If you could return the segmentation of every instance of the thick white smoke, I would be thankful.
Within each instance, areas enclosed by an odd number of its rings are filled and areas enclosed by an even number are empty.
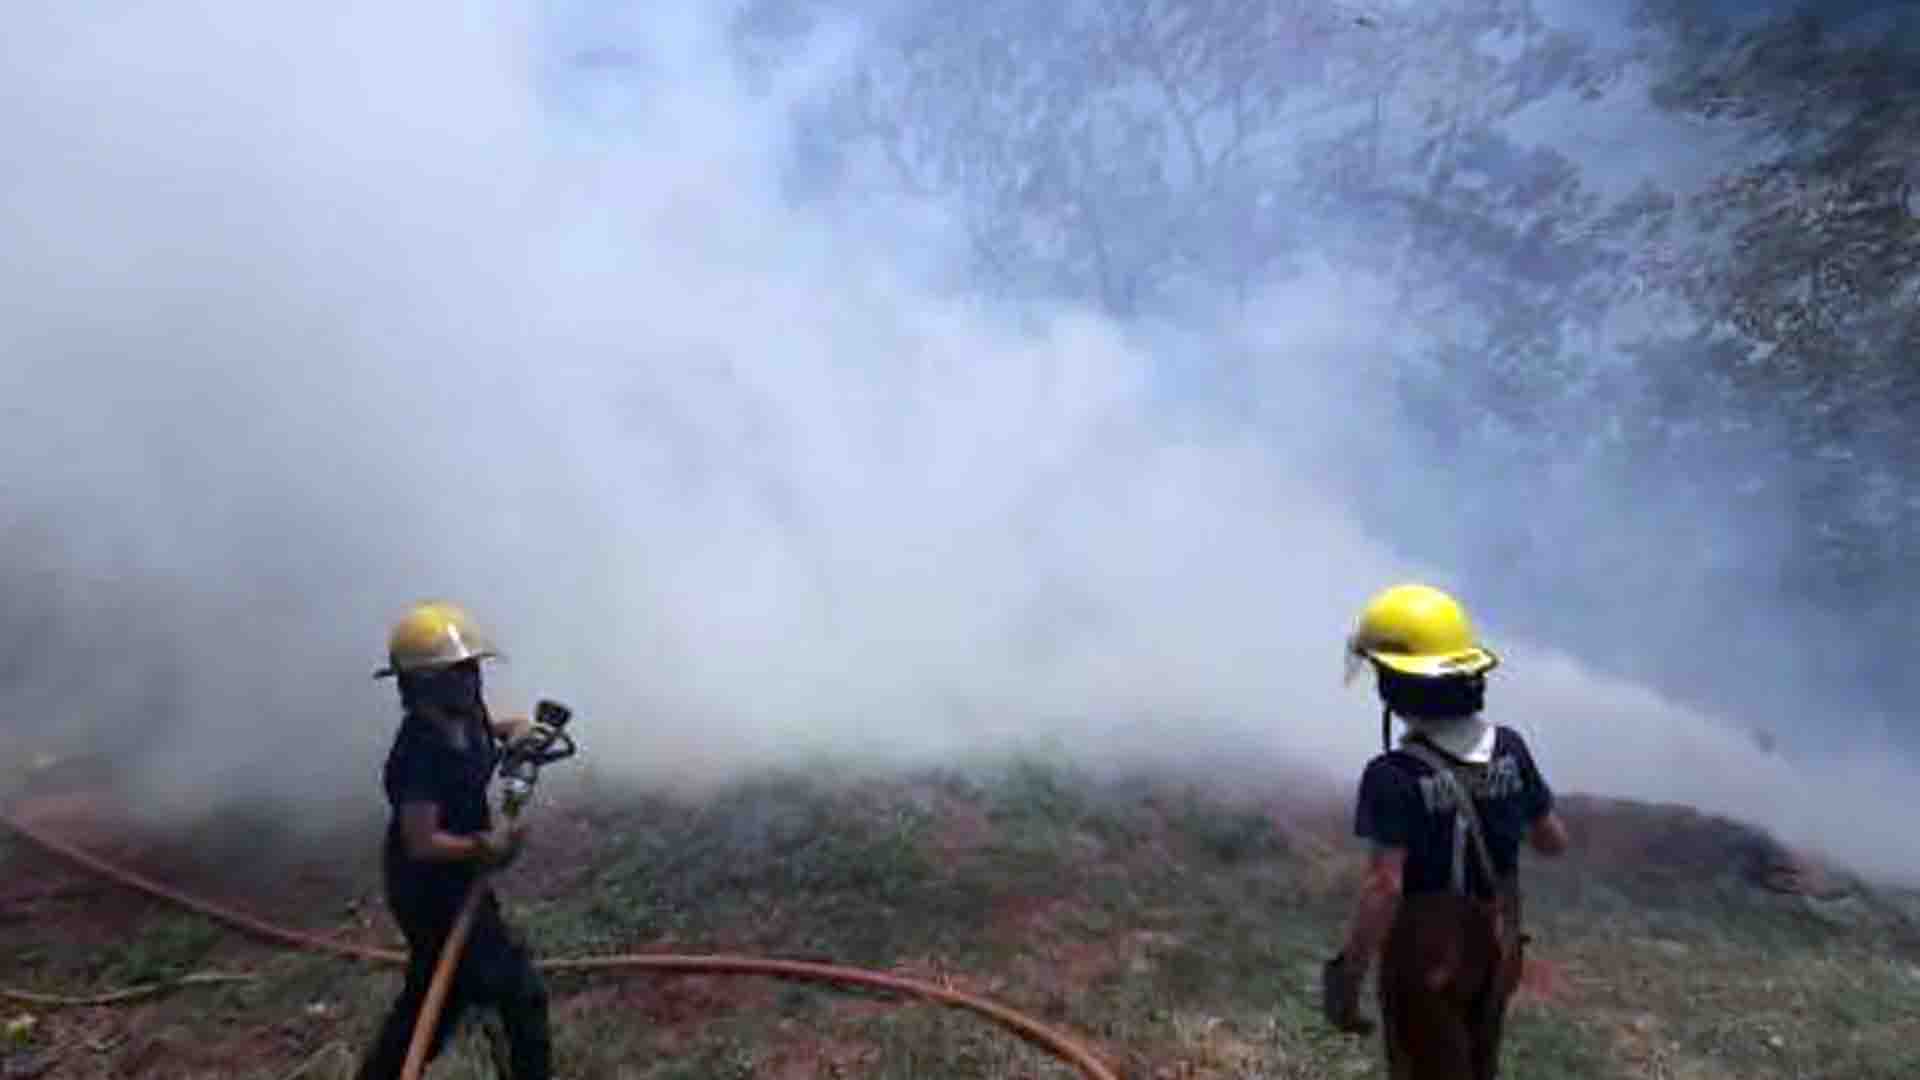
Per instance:
[[[33,745],[131,747],[152,805],[190,808],[235,791],[366,801],[395,713],[389,685],[371,682],[389,622],[415,598],[454,596],[494,628],[512,659],[495,673],[495,701],[569,700],[596,767],[644,783],[715,779],[806,751],[916,763],[1046,737],[1099,761],[1302,762],[1355,771],[1379,735],[1370,691],[1339,687],[1341,636],[1368,592],[1408,575],[1447,581],[1447,568],[1405,565],[1390,542],[1362,535],[1329,491],[1350,454],[1393,454],[1390,413],[1368,379],[1375,290],[1327,271],[1271,287],[1252,319],[1196,336],[1143,338],[1088,313],[1060,309],[1021,327],[935,286],[959,252],[936,206],[875,205],[863,216],[797,212],[779,197],[783,102],[742,92],[707,5],[590,27],[579,15],[532,22],[516,6],[264,5],[213,1],[104,11],[35,2],[14,12],[0,52],[0,122],[11,162],[0,174],[0,359],[7,421],[0,477],[17,579],[59,642],[3,685],[13,737]],[[1541,739],[1541,757],[1558,785],[1723,806],[1784,827],[1807,826],[1774,791],[1795,778],[1701,717],[1586,678],[1567,661],[1514,661],[1494,690],[1499,708]],[[1259,431],[1185,401],[1156,358],[1181,349],[1233,354],[1257,368]],[[620,65],[589,83],[559,62],[599,36]],[[1831,805],[1861,808],[1894,789],[1862,783]],[[1920,868],[1919,850],[1874,865]]]

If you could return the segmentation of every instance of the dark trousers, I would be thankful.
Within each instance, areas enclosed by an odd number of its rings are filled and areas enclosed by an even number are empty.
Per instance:
[[[1390,1080],[1496,1080],[1507,1006],[1519,983],[1524,956],[1524,939],[1520,932],[1517,890],[1496,903],[1445,893],[1405,896],[1383,950],[1378,989]]]
[[[549,1080],[551,1053],[546,988],[527,951],[506,926],[490,891],[479,905],[428,1051],[428,1061],[437,1057],[469,1007],[495,1008],[505,1030],[512,1080]],[[417,1018],[431,982],[443,943],[450,932],[454,909],[440,903],[424,909],[396,902],[393,911],[410,946],[406,979],[358,1073],[359,1080],[395,1080],[401,1073]]]

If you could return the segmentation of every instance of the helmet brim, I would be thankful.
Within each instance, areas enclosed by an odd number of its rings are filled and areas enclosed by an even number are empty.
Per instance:
[[[1405,654],[1376,651],[1366,653],[1367,658],[1379,666],[1398,673],[1416,677],[1433,678],[1484,675],[1499,666],[1499,658],[1483,646],[1450,653],[1433,655]]]
[[[391,663],[376,670],[372,677],[376,680],[395,677],[404,671],[432,671],[471,661],[504,661],[504,655],[494,650],[486,649],[465,656],[422,663],[403,668]]]

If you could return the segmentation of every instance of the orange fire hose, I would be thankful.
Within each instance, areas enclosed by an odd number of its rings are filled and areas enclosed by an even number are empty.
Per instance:
[[[418,1080],[424,1070],[433,1031],[437,1028],[452,981],[479,905],[486,892],[490,875],[482,871],[471,884],[448,935],[442,945],[434,973],[416,1016],[414,1028],[399,1080]]]
[[[1118,1080],[1118,1075],[1079,1041],[1015,1010],[976,995],[905,976],[831,964],[741,955],[627,954],[549,959],[538,965],[545,971],[604,971],[767,976],[884,990],[972,1012],[1000,1025],[1067,1063],[1088,1080]],[[383,964],[402,964],[407,958],[400,951],[336,940],[279,927],[245,914],[181,892],[95,856],[7,813],[0,822],[36,846],[115,882],[192,911],[263,941],[294,949]],[[470,909],[481,891],[476,887],[467,900]],[[457,956],[451,937],[444,951]]]

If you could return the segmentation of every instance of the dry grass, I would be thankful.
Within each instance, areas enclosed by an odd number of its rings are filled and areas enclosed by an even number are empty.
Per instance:
[[[1314,1013],[1315,971],[1336,940],[1356,866],[1338,809],[1313,813],[1277,802],[1229,801],[1158,783],[1104,785],[1031,762],[994,775],[933,777],[846,790],[793,777],[768,777],[696,806],[636,798],[575,815],[551,811],[544,830],[561,841],[515,870],[504,890],[514,917],[547,955],[639,947],[738,948],[867,964],[942,978],[1029,1010],[1085,1037],[1133,1078],[1381,1076],[1376,1045],[1330,1033]],[[1746,847],[1700,819],[1594,805],[1581,809],[1588,848],[1563,865],[1529,864],[1529,918],[1541,964],[1513,1014],[1506,1077],[1865,1078],[1920,1075],[1920,967],[1901,916],[1868,898],[1828,903],[1770,895],[1743,880]],[[0,1056],[0,1076],[38,1061],[59,1077],[345,1077],[398,984],[397,973],[258,948],[9,845],[0,904],[0,982],[73,994],[210,965],[258,972],[252,983],[192,989],[130,1006],[46,1012],[29,1039]],[[967,1015],[822,989],[750,980],[563,977],[553,983],[561,1072],[576,1077],[1048,1077],[1068,1074],[1034,1049]],[[360,880],[301,877],[310,895],[277,899],[311,929],[355,929],[350,901],[372,893],[369,859]],[[435,1077],[491,1076],[483,1039],[457,1043]],[[1674,837],[1693,836],[1689,861],[1673,858]]]

